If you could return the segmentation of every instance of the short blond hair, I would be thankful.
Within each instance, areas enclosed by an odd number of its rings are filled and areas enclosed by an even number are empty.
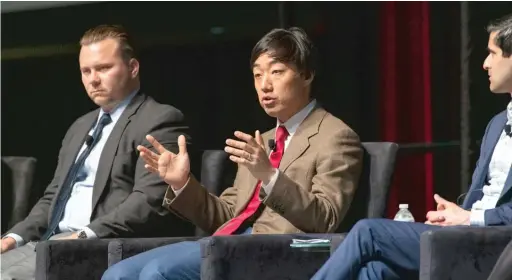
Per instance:
[[[114,39],[118,41],[123,58],[127,60],[127,61],[135,57],[135,52],[130,38],[128,34],[124,28],[120,25],[109,25],[105,24],[97,26],[86,31],[80,40],[80,46],[84,46],[88,45],[108,39]]]

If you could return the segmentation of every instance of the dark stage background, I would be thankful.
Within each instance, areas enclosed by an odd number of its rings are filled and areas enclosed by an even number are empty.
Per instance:
[[[320,65],[315,82],[315,89],[319,100],[327,109],[353,127],[364,141],[394,141],[401,143],[460,141],[460,2],[270,2],[167,2],[139,3],[105,2],[84,5],[2,14],[2,156],[33,156],[38,159],[37,172],[38,188],[32,199],[38,198],[52,177],[61,141],[69,125],[79,116],[95,108],[82,87],[78,65],[78,40],[85,30],[97,24],[108,23],[123,24],[135,38],[140,52],[142,89],[161,102],[172,104],[184,112],[192,128],[195,149],[222,149],[224,141],[236,129],[250,132],[270,129],[275,123],[258,105],[249,67],[250,51],[258,39],[273,28],[284,24],[304,27],[312,37],[320,51]],[[461,189],[460,153],[458,145],[437,150],[431,155],[408,153],[400,156],[390,201],[389,215],[396,213],[398,203],[409,203],[417,220],[423,220],[425,212],[434,205],[430,194],[436,192],[454,201]],[[485,28],[487,22],[512,10],[512,2],[469,2],[471,47],[470,66],[470,110],[471,171],[478,155],[478,143],[491,116],[505,108],[508,96],[496,97],[489,92],[487,75],[481,66],[486,55],[487,35]]]

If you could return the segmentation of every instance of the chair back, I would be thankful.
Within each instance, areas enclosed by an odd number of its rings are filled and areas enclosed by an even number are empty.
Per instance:
[[[12,227],[26,218],[32,206],[30,204],[34,181],[37,160],[32,157],[19,157],[10,156],[6,157],[2,157],[2,168],[1,191],[2,196],[1,215],[1,233],[3,234]]]
[[[364,150],[363,167],[358,187],[355,195],[347,214],[336,232],[348,232],[353,225],[359,220],[365,218],[384,218],[386,215],[386,207],[388,199],[389,190],[393,175],[395,166],[395,162],[399,146],[395,143],[391,142],[363,142],[362,145]]]
[[[232,186],[237,172],[237,165],[229,160],[229,155],[223,150],[203,150],[201,157],[200,181],[205,188],[211,193],[219,197],[225,189]],[[196,227],[196,236],[202,237],[211,235],[213,233],[207,233]]]

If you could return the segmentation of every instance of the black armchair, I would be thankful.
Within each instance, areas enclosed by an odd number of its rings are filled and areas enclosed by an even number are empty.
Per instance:
[[[420,247],[421,251],[420,280],[464,280],[468,279],[475,280],[486,280],[490,274],[500,255],[508,244],[512,239],[512,226],[497,226],[495,227],[460,227],[446,228],[434,231],[428,231],[422,234]]]
[[[201,244],[202,259],[201,274],[201,279],[213,280],[242,279],[310,279],[313,275],[329,257],[329,253],[317,252],[313,253],[290,248],[292,239],[297,238],[305,239],[314,238],[331,239],[332,248],[336,248],[338,244],[342,242],[345,234],[301,234],[299,235],[276,235],[252,236],[248,235],[230,236],[216,236],[209,238]],[[352,204],[345,219],[336,232],[340,233],[348,231],[354,223],[363,218],[381,218],[385,216],[386,205],[389,187],[393,174],[398,145],[394,143],[373,143],[362,143],[365,151],[364,164],[359,187],[354,199],[357,203]]]
[[[129,257],[153,248],[177,242],[189,240],[196,240],[208,234],[196,229],[196,235],[185,237],[147,238],[106,239],[92,240],[52,240],[38,243],[36,249],[36,280],[54,280],[69,279],[77,280],[84,279],[100,279],[102,275],[109,266]],[[221,150],[206,150],[192,156],[192,163],[197,165],[191,167],[195,175],[200,174],[199,178],[204,185],[209,187],[209,191],[216,194],[220,194],[228,186],[233,182],[236,171],[236,165],[229,161],[227,154]]]
[[[1,233],[4,233],[27,216],[32,206],[30,203],[31,194],[33,190],[34,182],[34,178],[37,160],[32,157],[10,157],[2,157],[2,184],[1,191],[3,196],[1,209],[2,211]]]

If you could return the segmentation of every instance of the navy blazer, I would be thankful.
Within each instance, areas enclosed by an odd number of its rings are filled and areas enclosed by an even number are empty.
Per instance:
[[[480,150],[480,155],[472,177],[472,183],[462,207],[467,210],[471,209],[472,204],[483,197],[482,189],[485,185],[487,178],[490,161],[495,147],[505,126],[507,121],[506,110],[493,117],[487,126],[482,142]],[[495,208],[493,209],[486,210],[484,215],[486,226],[505,225],[512,225],[512,167],[509,172],[502,192]]]

